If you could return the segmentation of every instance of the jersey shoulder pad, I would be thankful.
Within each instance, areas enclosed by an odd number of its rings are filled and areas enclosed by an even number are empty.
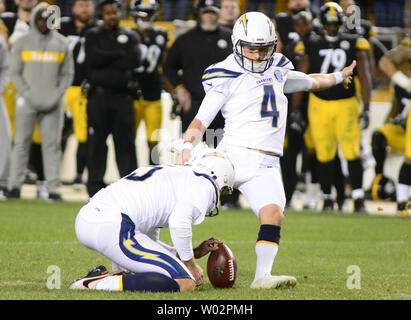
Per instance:
[[[301,40],[299,40],[295,42],[294,47],[294,54],[295,54],[299,56],[304,55],[306,50],[304,42]]]
[[[275,53],[274,57],[273,66],[292,70],[294,67],[291,61],[281,53]]]
[[[220,62],[212,65],[205,69],[203,73],[202,80],[203,82],[215,79],[222,79],[220,80],[233,79],[239,77],[239,76],[244,73],[237,69],[237,65],[234,65],[231,60],[229,55],[229,57],[223,61]]]

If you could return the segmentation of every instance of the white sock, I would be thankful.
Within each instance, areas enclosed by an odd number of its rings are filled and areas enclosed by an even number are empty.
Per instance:
[[[255,280],[263,276],[271,273],[272,266],[275,258],[278,251],[278,245],[273,242],[263,241],[258,241],[255,248],[257,258],[255,277]]]
[[[355,200],[360,198],[364,198],[364,190],[362,189],[354,189],[356,190],[352,190],[352,199]]]
[[[120,291],[120,282],[122,282],[122,277],[120,276],[108,276],[96,282],[95,281],[95,285],[94,289],[97,290],[116,291]]]
[[[397,202],[406,202],[408,201],[408,197],[409,187],[408,185],[398,183],[396,187],[396,192]]]

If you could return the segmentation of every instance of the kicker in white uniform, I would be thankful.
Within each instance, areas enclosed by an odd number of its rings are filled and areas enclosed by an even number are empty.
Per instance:
[[[257,257],[255,276],[250,288],[268,288],[291,287],[297,283],[293,276],[271,276],[271,270],[278,248],[285,204],[285,195],[281,177],[279,157],[283,154],[284,140],[288,108],[285,94],[299,91],[322,90],[342,82],[346,86],[351,83],[351,76],[355,63],[339,72],[331,74],[306,74],[292,70],[292,64],[283,54],[275,53],[277,41],[273,24],[267,16],[258,12],[248,12],[239,17],[234,26],[232,35],[233,53],[224,60],[211,66],[205,70],[202,79],[206,95],[195,118],[186,131],[183,146],[178,164],[183,164],[190,159],[192,149],[201,139],[208,126],[220,109],[225,119],[224,136],[217,149],[224,151],[233,162],[236,169],[234,187],[239,189],[258,218],[261,224],[255,249]]]

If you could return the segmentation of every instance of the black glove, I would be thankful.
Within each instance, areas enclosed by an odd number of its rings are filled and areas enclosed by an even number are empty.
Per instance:
[[[368,128],[370,123],[369,114],[369,105],[364,105],[363,111],[360,116],[359,118],[361,129],[364,130]]]
[[[182,109],[181,105],[180,105],[176,96],[174,95],[172,95],[173,104],[172,107],[170,114],[170,118],[173,120],[177,118],[177,117],[181,115]]]
[[[304,132],[307,126],[307,123],[298,107],[291,107],[288,116],[289,128],[296,131],[300,133]]]

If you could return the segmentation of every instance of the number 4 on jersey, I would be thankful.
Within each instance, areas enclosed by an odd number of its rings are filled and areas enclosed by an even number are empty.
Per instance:
[[[260,114],[262,118],[271,117],[272,117],[272,127],[277,129],[278,125],[278,119],[280,115],[277,109],[276,100],[274,89],[273,85],[265,85],[263,86],[264,92],[264,96],[261,105],[261,109]]]

